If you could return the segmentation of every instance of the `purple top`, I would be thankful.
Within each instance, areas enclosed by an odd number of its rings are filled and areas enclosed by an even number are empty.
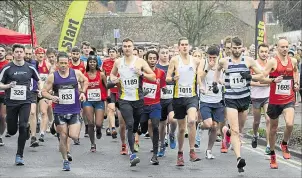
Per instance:
[[[76,77],[75,70],[70,68],[69,71],[69,76],[65,78],[63,78],[59,75],[58,71],[54,72],[54,80],[53,87],[54,95],[59,97],[59,103],[56,103],[54,107],[54,113],[59,114],[80,114],[80,110],[81,110],[79,98],[78,82]]]

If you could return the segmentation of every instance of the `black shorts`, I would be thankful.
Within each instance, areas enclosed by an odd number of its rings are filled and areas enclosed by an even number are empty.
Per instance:
[[[162,106],[161,115],[161,120],[159,121],[163,121],[167,120],[169,113],[173,111],[172,100],[170,99],[163,99],[165,100],[161,100],[161,108]]]
[[[253,108],[258,109],[262,109],[260,108],[264,107],[264,105],[268,103],[269,99],[268,97],[266,98],[251,98],[252,103],[253,107]]]
[[[244,97],[246,98],[235,99],[231,99],[225,98],[225,103],[226,107],[235,109],[239,112],[244,112],[244,111],[249,109],[249,106],[251,102],[251,98],[249,97]]]
[[[195,97],[183,98],[174,98],[172,102],[172,104],[174,112],[174,118],[177,119],[184,119],[187,114],[187,110],[192,107],[198,109],[199,102],[198,100],[198,96],[193,96]]]
[[[0,104],[5,103],[5,95],[0,95]]]
[[[110,93],[110,102],[108,103],[116,103],[117,102],[116,95],[118,94],[114,93]]]
[[[39,93],[31,91],[31,103],[33,103],[37,104],[38,100],[37,102],[38,94]]]
[[[270,119],[278,119],[278,118],[282,113],[284,109],[292,107],[293,108],[295,107],[295,103],[294,102],[290,102],[290,103],[279,105],[274,104],[270,104],[268,105],[267,114],[268,115]]]
[[[68,124],[66,125],[71,125],[79,123],[81,123],[81,119],[80,114],[64,114],[54,113],[54,121],[57,127],[57,125],[59,125]]]

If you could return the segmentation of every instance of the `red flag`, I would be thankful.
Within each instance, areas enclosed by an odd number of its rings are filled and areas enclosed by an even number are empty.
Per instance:
[[[37,40],[34,24],[32,12],[32,10],[29,5],[29,13],[30,27],[31,34],[32,46],[35,47],[37,46]]]

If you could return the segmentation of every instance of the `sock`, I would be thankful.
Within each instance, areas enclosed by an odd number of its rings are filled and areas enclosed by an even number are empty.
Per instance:
[[[178,154],[181,155],[184,153],[182,151],[178,151]]]
[[[275,151],[274,150],[272,151],[271,149],[270,154],[271,155],[275,155]]]
[[[43,131],[39,134],[41,135],[45,135],[45,133]]]
[[[282,144],[283,145],[287,145],[287,141],[286,143],[283,139]]]

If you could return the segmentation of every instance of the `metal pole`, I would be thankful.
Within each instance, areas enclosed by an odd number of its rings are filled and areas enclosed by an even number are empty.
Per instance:
[[[30,2],[28,2],[29,17],[28,19],[29,19],[30,28],[31,40],[31,44],[33,48],[34,46],[33,35],[32,28],[32,24],[33,26],[32,21],[32,14],[30,4]]]

